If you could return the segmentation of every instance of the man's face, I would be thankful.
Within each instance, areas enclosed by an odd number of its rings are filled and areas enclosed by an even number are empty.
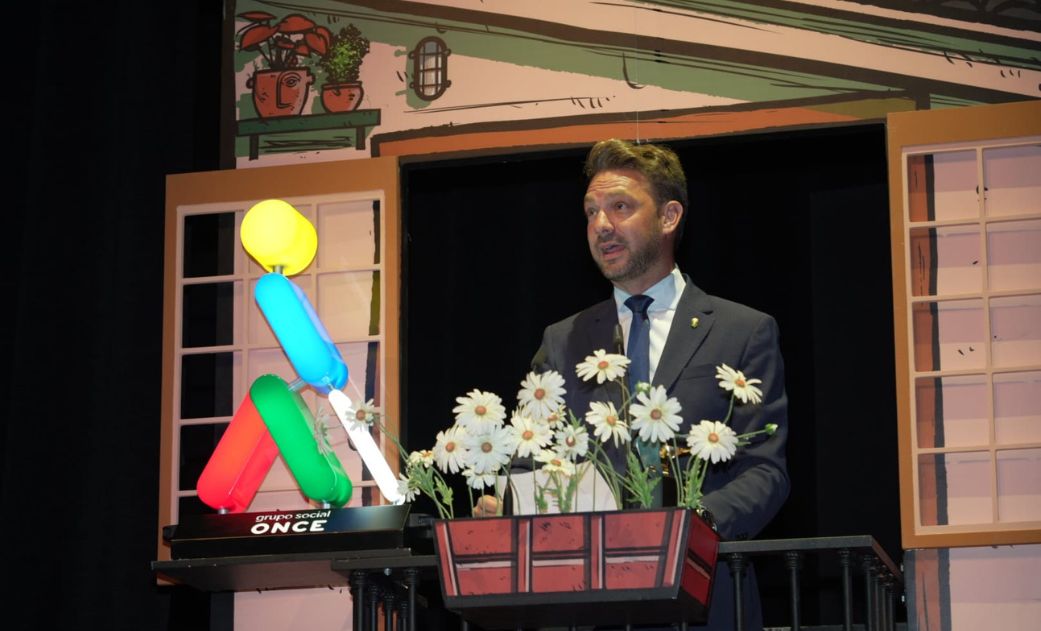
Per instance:
[[[584,208],[587,221],[587,237],[592,256],[606,278],[629,293],[640,293],[671,272],[673,261],[671,241],[665,238],[667,233],[671,233],[678,220],[671,205],[666,205],[671,212],[660,213],[646,176],[631,168],[601,171],[591,179],[584,201]]]

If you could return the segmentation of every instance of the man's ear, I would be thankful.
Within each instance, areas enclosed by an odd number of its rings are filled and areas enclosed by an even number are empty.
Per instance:
[[[679,224],[685,210],[680,202],[673,200],[668,202],[664,205],[660,216],[662,224],[662,230],[666,233],[671,233],[678,230]]]

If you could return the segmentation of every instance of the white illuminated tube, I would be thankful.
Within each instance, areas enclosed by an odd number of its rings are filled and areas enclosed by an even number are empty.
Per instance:
[[[376,482],[383,496],[392,504],[403,504],[405,499],[398,491],[397,481],[382,453],[368,430],[360,423],[354,422],[354,411],[350,399],[342,391],[332,388],[328,396],[330,403],[363,461]]]

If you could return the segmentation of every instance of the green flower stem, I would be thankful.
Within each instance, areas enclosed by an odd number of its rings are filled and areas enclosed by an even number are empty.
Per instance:
[[[627,454],[627,462],[628,472],[623,481],[626,488],[641,508],[647,508],[651,506],[653,497],[653,491],[661,479],[660,477],[652,479],[648,470],[642,466],[638,456],[630,450]]]
[[[545,487],[540,485],[533,481],[533,490],[535,503],[537,510],[540,514],[548,512],[548,503],[545,497]]]
[[[689,508],[695,508],[699,506],[702,495],[701,488],[708,470],[708,461],[692,456],[688,467],[692,467],[694,471],[688,470],[688,477],[685,489],[685,494],[682,506]]]
[[[454,519],[453,491],[436,467],[432,466],[421,465],[420,468],[423,474],[419,476],[420,481],[416,485],[422,494],[432,499],[441,519]],[[399,455],[405,466],[406,475],[411,480],[415,474],[416,467],[410,467],[408,459],[408,452],[395,435],[388,431],[378,416],[373,422],[382,434],[391,440],[396,447]]]
[[[740,442],[739,445],[747,445],[749,439],[761,434],[772,435],[776,432],[776,426],[769,425],[762,429],[738,435],[737,438]]]
[[[596,469],[608,483],[617,507],[621,509],[623,505],[622,501],[621,484],[618,473],[611,464],[609,459],[598,441],[594,440],[594,454],[592,460]]]
[[[433,467],[430,467],[437,479],[436,484],[440,492],[441,499],[439,500],[435,495],[430,495],[437,505],[439,512],[443,517],[446,513],[449,519],[454,519],[453,493],[451,488],[444,479],[440,472]]]
[[[455,517],[452,505],[452,491],[436,468],[422,464],[406,468],[406,474],[409,478],[411,484],[424,495],[432,499],[442,519],[450,519]]]
[[[679,465],[679,460],[678,456],[679,450],[678,444],[674,435],[672,441],[673,449],[669,457],[670,467],[675,481],[677,496],[677,504],[681,506],[684,499],[684,492],[685,486],[683,483],[683,472]]]

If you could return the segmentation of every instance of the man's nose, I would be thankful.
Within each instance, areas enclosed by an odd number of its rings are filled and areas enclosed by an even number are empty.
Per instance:
[[[593,218],[593,225],[594,229],[597,234],[607,234],[613,230],[613,225],[610,221],[606,212],[605,213],[602,209],[597,211]]]

